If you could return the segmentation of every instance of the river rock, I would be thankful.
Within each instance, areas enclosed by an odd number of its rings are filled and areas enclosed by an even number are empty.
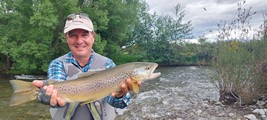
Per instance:
[[[226,114],[224,113],[218,113],[219,118],[220,117],[222,117]]]
[[[266,120],[266,115],[261,115],[261,117],[265,120]]]
[[[248,114],[248,115],[243,116],[249,120],[257,120],[256,116],[252,114]]]
[[[208,107],[209,109],[209,105],[207,103],[203,103],[202,106],[203,107],[207,109]]]
[[[265,113],[264,109],[256,109],[251,112],[262,115],[265,115]]]
[[[236,114],[232,113],[227,114],[231,117],[232,117]]]
[[[197,115],[201,115],[202,111],[203,110],[197,110],[196,113]]]
[[[265,101],[257,101],[257,103],[255,103],[259,106],[264,106],[265,105]]]
[[[215,105],[220,106],[226,106],[224,105],[219,101],[218,100],[215,104]]]

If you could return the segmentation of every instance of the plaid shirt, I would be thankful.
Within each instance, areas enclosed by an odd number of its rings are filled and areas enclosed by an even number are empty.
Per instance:
[[[51,79],[61,81],[65,81],[67,77],[67,73],[65,73],[64,66],[63,62],[55,59],[50,63],[48,71],[48,79]],[[111,95],[110,95],[105,98],[106,102],[113,106],[113,107],[120,108],[125,108],[129,103],[131,98],[129,93],[128,93],[121,98],[112,97]],[[89,59],[89,62],[83,67],[81,67],[78,63],[73,57],[72,53],[70,51],[67,55],[66,61],[67,63],[71,63],[75,66],[79,68],[82,72],[86,72],[89,70],[92,63],[92,60],[94,56],[93,57],[92,53]],[[105,65],[106,69],[111,68],[116,66],[114,62],[110,59],[109,59]]]

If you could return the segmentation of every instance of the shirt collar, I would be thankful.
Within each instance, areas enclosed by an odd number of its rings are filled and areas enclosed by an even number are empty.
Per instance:
[[[77,62],[73,56],[74,55],[70,52],[68,53],[66,59],[66,63],[72,63],[73,64],[84,72],[87,72],[89,69],[92,63],[93,57],[94,57],[92,53],[94,53],[94,52],[92,49],[91,52],[89,60],[87,64],[83,67],[80,66],[78,62]]]

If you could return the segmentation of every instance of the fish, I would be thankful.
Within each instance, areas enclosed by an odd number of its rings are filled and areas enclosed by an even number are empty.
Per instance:
[[[148,62],[131,62],[129,63],[125,63],[109,69],[103,70],[88,71],[87,73],[80,75],[77,79],[64,81],[59,82],[55,80],[47,80],[49,85],[52,84],[57,91],[58,92],[58,96],[62,98],[66,102],[79,102],[83,104],[90,103],[94,101],[99,100],[109,95],[113,92],[120,91],[120,85],[125,82],[126,78],[131,78],[132,80],[131,84],[135,93],[139,93],[139,87],[137,83],[140,81],[141,83],[147,80],[151,80],[157,78],[162,74],[160,72],[154,73],[155,69],[158,67],[158,63]],[[30,82],[19,80],[9,80],[14,90],[10,100],[9,106],[15,106],[23,104],[37,99],[38,89],[40,89],[36,87]]]

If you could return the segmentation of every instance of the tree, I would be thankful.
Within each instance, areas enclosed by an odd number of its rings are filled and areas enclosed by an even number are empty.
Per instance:
[[[103,40],[106,40],[107,44],[104,51],[106,56],[110,57],[111,58],[117,63],[128,62],[123,59],[128,59],[128,55],[128,54],[123,51],[122,47],[126,45],[129,41],[128,36],[131,36],[133,28],[138,22],[138,18],[137,13],[138,15],[138,10],[141,4],[138,0],[114,0],[112,1],[107,1],[108,6],[106,8],[108,12],[108,16],[107,17],[109,20],[107,28],[107,30],[103,31],[104,30],[99,31],[100,34]],[[133,57],[133,60],[128,60],[133,61],[134,59]]]
[[[107,55],[112,58],[116,58],[114,61],[121,59],[118,55],[123,56],[122,51],[122,46],[128,41],[127,36],[129,36],[137,18],[137,10],[139,6],[139,0],[126,0],[122,1],[118,0],[113,1],[105,0],[59,0],[55,1],[51,0],[18,0],[14,1],[6,0],[1,0],[0,3],[0,28],[1,41],[0,44],[0,54],[1,60],[6,60],[0,64],[1,66],[7,63],[6,67],[8,70],[17,71],[21,73],[25,73],[46,72],[49,62],[53,59],[64,54],[69,51],[64,38],[63,29],[66,17],[71,13],[78,13],[82,12],[87,13],[94,23],[96,35],[94,50],[102,54]]]
[[[176,64],[181,63],[180,51],[178,51],[183,42],[182,43],[183,39],[184,39],[188,38],[192,29],[190,21],[186,23],[182,23],[182,20],[185,14],[184,13],[180,8],[179,4],[174,7],[175,12],[175,16],[174,18],[169,15],[159,16],[155,13],[152,15],[148,14],[147,9],[148,6],[144,5],[141,7],[139,17],[140,22],[137,26],[136,24],[133,34],[132,39],[130,44],[135,48],[139,48],[140,49],[136,49],[135,53],[137,54],[141,54],[142,55],[138,58],[141,60],[146,61],[152,61],[157,62],[163,64]]]

